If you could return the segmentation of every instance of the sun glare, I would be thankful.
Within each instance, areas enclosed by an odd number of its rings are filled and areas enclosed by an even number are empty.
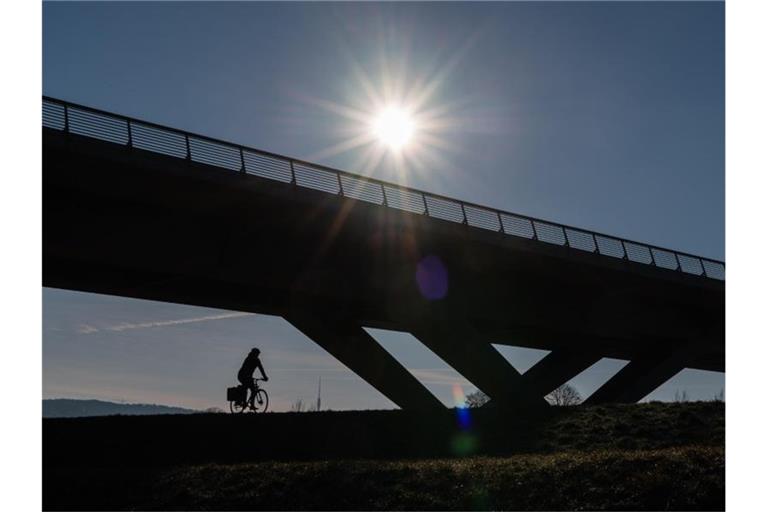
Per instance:
[[[333,143],[311,154],[308,159],[320,161],[348,153],[352,158],[348,166],[356,173],[395,181],[406,185],[418,174],[428,174],[430,180],[441,179],[450,173],[461,172],[450,158],[460,150],[445,137],[463,126],[462,117],[479,118],[469,109],[470,99],[444,97],[442,87],[466,52],[472,45],[472,37],[454,52],[448,52],[444,61],[436,58],[431,65],[410,73],[407,65],[408,47],[400,51],[396,44],[392,49],[385,45],[378,60],[369,57],[359,62],[355,57],[351,48],[343,48],[343,55],[347,57],[351,76],[343,81],[342,95],[336,100],[307,96],[300,99],[338,118],[338,124],[326,124],[325,117],[319,118],[334,137]]]
[[[412,137],[415,130],[415,124],[413,119],[408,112],[401,108],[397,107],[388,107],[378,113],[372,123],[372,131],[376,138],[386,146],[391,149],[396,151],[402,149],[409,141]]]

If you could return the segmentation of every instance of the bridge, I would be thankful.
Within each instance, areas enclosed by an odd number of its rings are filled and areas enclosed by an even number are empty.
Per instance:
[[[524,411],[546,407],[544,396],[606,356],[630,361],[586,400],[591,403],[639,401],[684,368],[725,371],[725,264],[711,259],[458,200],[52,98],[43,97],[43,286],[281,316],[403,409],[438,409],[444,406],[366,332],[364,326],[408,332],[500,405]],[[547,350],[551,353],[521,375],[490,343]]]

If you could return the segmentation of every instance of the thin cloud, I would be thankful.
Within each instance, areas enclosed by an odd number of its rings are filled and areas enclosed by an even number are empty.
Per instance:
[[[216,320],[236,318],[254,315],[253,313],[238,312],[222,314],[171,320],[136,323],[125,323],[99,328],[86,324],[81,325],[76,332],[83,334],[89,334],[102,331],[106,331],[119,332],[127,330],[171,326]]]
[[[424,384],[443,385],[450,385],[458,384],[464,386],[470,386],[473,384],[460,375],[456,375],[454,371],[450,369],[434,368],[423,368],[419,369],[410,369],[411,373],[421,382]]]
[[[329,372],[333,373],[346,372],[350,372],[350,370],[345,367],[337,368],[281,368],[277,367],[277,368],[270,367],[271,371],[290,372]]]

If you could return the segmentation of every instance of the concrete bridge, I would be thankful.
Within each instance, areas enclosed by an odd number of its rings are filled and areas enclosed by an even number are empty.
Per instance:
[[[54,99],[43,98],[43,286],[281,316],[402,408],[420,409],[444,407],[362,328],[371,327],[409,332],[499,405],[527,410],[546,406],[543,397],[605,356],[631,361],[589,398],[588,402],[637,402],[684,368],[725,371],[725,268],[722,262],[476,205]],[[522,376],[492,347],[491,342],[552,351]]]

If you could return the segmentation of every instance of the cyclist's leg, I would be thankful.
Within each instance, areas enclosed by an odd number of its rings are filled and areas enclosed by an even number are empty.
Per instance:
[[[256,386],[255,381],[252,377],[248,382],[247,386],[250,391],[250,396],[248,400],[248,403],[252,406],[250,407],[254,407],[254,401],[256,397],[257,390]]]
[[[242,386],[246,389],[246,398],[243,405],[247,405],[249,403],[248,390],[252,390],[252,378],[242,374],[238,374],[238,380]]]

